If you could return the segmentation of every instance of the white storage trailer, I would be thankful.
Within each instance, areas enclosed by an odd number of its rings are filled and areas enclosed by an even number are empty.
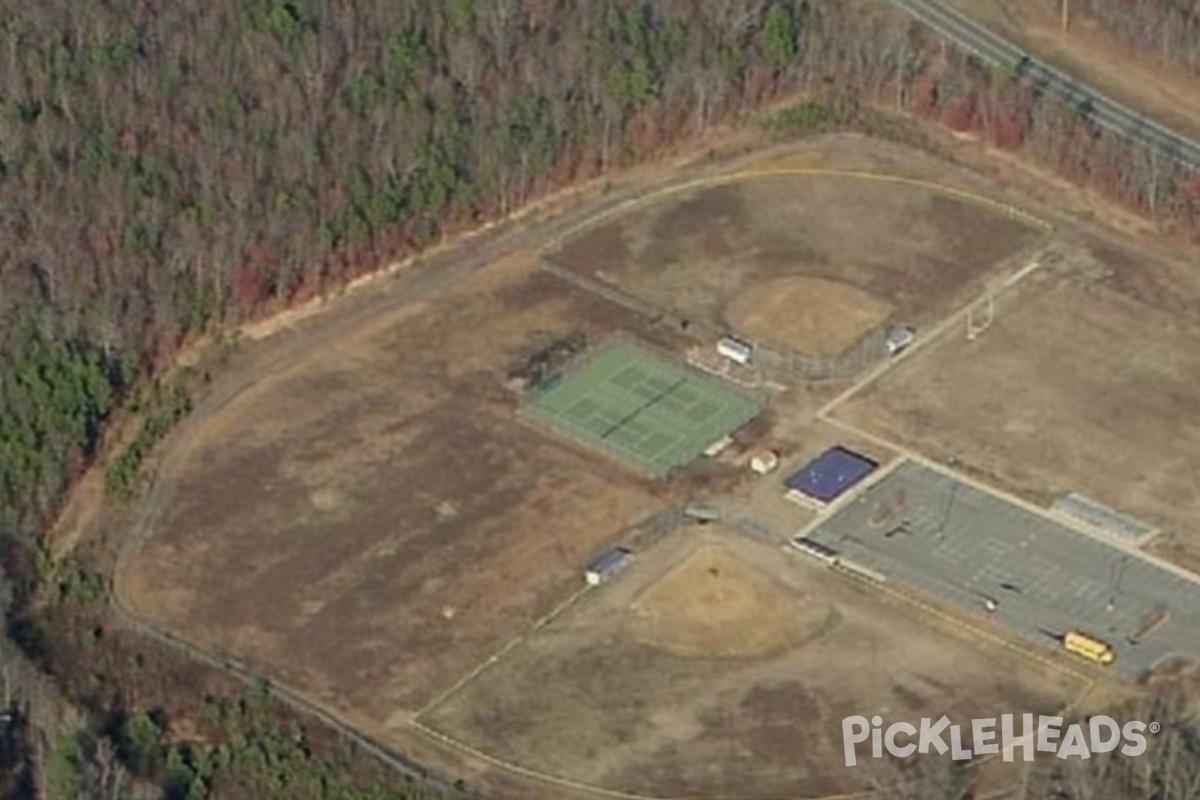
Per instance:
[[[731,336],[726,336],[717,343],[718,354],[740,365],[747,365],[752,361],[754,349],[752,344]]]

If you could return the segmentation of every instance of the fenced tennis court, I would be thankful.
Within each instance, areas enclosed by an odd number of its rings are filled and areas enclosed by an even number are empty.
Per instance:
[[[580,365],[534,390],[525,398],[524,409],[530,417],[621,459],[652,476],[661,477],[698,457],[707,447],[752,420],[762,410],[763,400],[683,364],[677,364],[634,342],[622,339],[604,344]]]

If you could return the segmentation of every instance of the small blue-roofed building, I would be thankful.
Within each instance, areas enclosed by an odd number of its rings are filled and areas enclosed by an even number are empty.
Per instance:
[[[785,480],[789,498],[816,502],[822,505],[830,503],[864,478],[877,468],[877,464],[871,459],[840,446],[835,446],[825,451]]]
[[[633,560],[633,553],[629,549],[621,547],[615,547],[608,550],[596,559],[586,570],[585,579],[588,585],[597,586],[605,582],[626,567]]]

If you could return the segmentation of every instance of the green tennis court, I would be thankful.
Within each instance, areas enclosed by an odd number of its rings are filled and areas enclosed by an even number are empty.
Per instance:
[[[760,399],[685,365],[676,364],[633,342],[618,339],[602,346],[580,365],[529,394],[523,406],[528,414],[554,428],[623,459],[652,476],[660,477],[700,456],[707,447],[755,417],[763,407]]]

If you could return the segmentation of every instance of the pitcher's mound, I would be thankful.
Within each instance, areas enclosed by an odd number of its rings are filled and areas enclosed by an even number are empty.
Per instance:
[[[786,349],[821,357],[832,357],[844,352],[864,335],[885,321],[892,309],[890,304],[859,288],[842,282],[820,278],[797,276],[776,279],[757,284],[734,298],[725,311],[726,321],[738,332],[748,337]]]
[[[637,641],[686,657],[765,657],[792,648],[812,638],[834,619],[832,605],[815,597],[798,596],[747,565],[722,546],[705,545],[647,589],[634,601],[631,633]]]

